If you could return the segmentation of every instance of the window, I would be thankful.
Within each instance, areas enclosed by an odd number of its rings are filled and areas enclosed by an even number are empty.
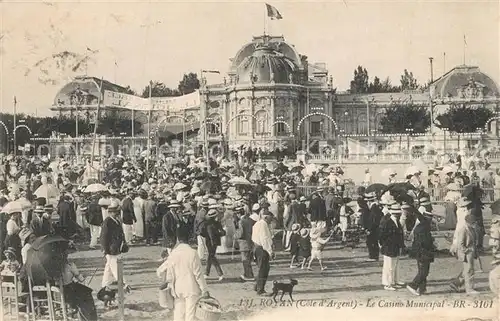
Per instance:
[[[247,135],[249,132],[249,123],[248,116],[241,116],[237,118],[237,131],[239,135]]]
[[[322,126],[322,122],[320,121],[314,121],[310,123],[310,134],[313,136],[321,136]]]
[[[285,136],[286,134],[286,124],[281,122],[276,124],[277,130],[277,135],[280,136]]]
[[[208,128],[209,134],[213,135],[217,135],[220,134],[219,125],[219,123],[208,123]]]
[[[255,114],[256,120],[256,133],[259,134],[263,134],[268,132],[268,113],[262,109]]]

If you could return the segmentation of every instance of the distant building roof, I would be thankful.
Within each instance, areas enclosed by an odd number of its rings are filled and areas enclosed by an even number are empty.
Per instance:
[[[431,84],[433,95],[433,97],[439,97],[443,98],[450,97],[460,97],[462,94],[464,89],[471,85],[480,88],[482,95],[486,96],[495,97],[500,96],[500,91],[498,86],[492,78],[480,71],[479,67],[473,66],[461,65],[452,69],[436,80]]]
[[[56,95],[54,101],[54,106],[62,106],[75,105],[75,97],[71,97],[78,91],[80,91],[80,95],[81,101],[77,102],[81,105],[92,105],[97,104],[99,95],[103,98],[103,94],[105,90],[121,93],[127,93],[127,89],[125,87],[118,85],[106,80],[102,80],[102,87],[100,93],[99,93],[99,89],[101,81],[99,78],[86,76],[76,76],[73,80],[62,87]]]

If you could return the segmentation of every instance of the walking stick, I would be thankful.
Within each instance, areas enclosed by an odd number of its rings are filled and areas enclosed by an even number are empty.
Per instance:
[[[233,236],[233,241],[231,255],[231,261],[235,260],[234,259],[234,255],[236,240]]]
[[[88,281],[87,286],[89,286],[98,269],[99,268],[96,268],[91,276],[90,280]]]

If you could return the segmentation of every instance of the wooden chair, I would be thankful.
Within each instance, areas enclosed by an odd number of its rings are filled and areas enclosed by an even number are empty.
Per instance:
[[[2,316],[2,319],[8,316],[10,320],[21,320],[21,318],[28,319],[29,315],[29,306],[27,303],[28,297],[28,293],[21,293],[21,287],[19,283],[19,277],[17,273],[11,275],[4,275],[0,276],[0,312]],[[25,307],[26,312],[20,312],[20,307]],[[5,304],[8,311],[5,311]]]
[[[55,285],[50,286],[49,301],[49,306],[52,311],[51,315],[53,316],[53,320],[61,320],[61,315],[63,321],[68,321],[68,311],[66,302],[64,296],[64,291],[63,284],[62,280],[58,280],[60,281]]]
[[[50,283],[48,282],[44,285],[33,286],[31,278],[28,278],[29,290],[31,308],[30,310],[32,315],[31,320],[34,321],[53,320],[52,310],[49,304],[49,300],[50,294],[49,290],[50,288]]]

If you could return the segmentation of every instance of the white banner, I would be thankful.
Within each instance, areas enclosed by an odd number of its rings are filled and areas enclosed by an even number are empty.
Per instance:
[[[148,99],[142,98],[137,96],[126,94],[105,90],[104,95],[103,104],[107,107],[112,107],[129,109],[138,110],[150,110],[150,103]]]
[[[104,94],[103,104],[107,107],[123,108],[132,110],[172,110],[172,111],[195,107],[200,107],[200,96],[198,90],[190,94],[176,97],[152,97],[150,103],[149,99],[127,94],[119,93],[106,90]]]

